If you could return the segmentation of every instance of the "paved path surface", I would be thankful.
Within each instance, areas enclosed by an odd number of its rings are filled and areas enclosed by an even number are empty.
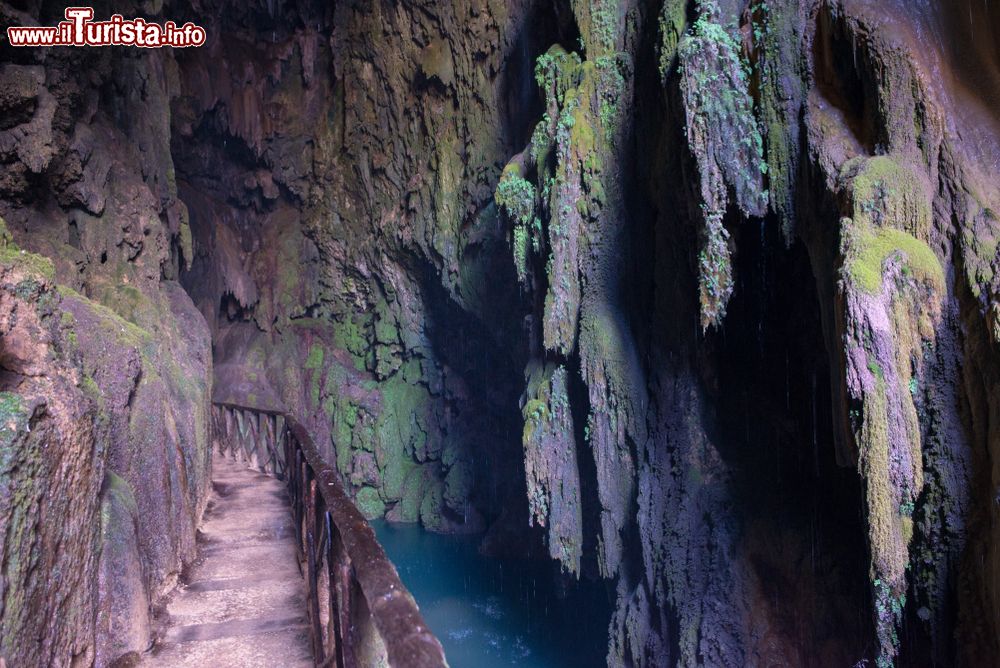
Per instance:
[[[213,492],[199,535],[199,555],[182,584],[172,595],[163,614],[155,620],[161,636],[154,649],[143,658],[142,666],[156,667],[312,667],[306,612],[306,587],[298,569],[293,526],[283,483],[217,455],[213,462]]]

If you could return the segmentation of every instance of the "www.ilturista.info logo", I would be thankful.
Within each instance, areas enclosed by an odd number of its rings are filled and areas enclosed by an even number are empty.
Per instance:
[[[179,27],[172,21],[167,21],[162,25],[139,18],[125,19],[119,14],[112,15],[108,21],[92,21],[95,11],[90,7],[70,7],[65,9],[65,20],[54,27],[11,26],[6,29],[8,38],[12,46],[133,46],[147,48],[156,48],[168,46],[181,48],[204,45],[206,38],[206,29],[189,22]]]

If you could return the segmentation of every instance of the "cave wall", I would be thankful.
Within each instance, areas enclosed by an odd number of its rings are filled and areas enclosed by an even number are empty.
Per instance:
[[[483,528],[482,517],[512,504],[525,506],[517,408],[525,348],[503,228],[492,202],[496,166],[508,151],[504,127],[518,117],[499,102],[509,86],[531,84],[531,55],[522,59],[525,81],[507,82],[500,72],[516,26],[528,21],[516,5],[440,7],[355,3],[329,8],[221,4],[210,28],[221,37],[200,51],[178,55],[181,94],[172,101],[172,141],[181,198],[189,209],[195,260],[180,277],[215,334],[216,398],[265,407],[281,406],[302,416],[350,485],[365,515],[420,522],[433,529],[461,531]],[[537,98],[532,84],[521,103],[529,105]],[[471,19],[468,32],[446,29]]]
[[[880,665],[967,662],[996,655],[989,518],[995,512],[991,424],[996,335],[994,218],[997,118],[988,111],[996,62],[989,29],[975,35],[976,20],[995,26],[994,10],[941,2],[924,7],[857,2],[667,3],[656,5],[591,2],[573,6],[582,37],[579,49],[551,48],[535,69],[548,106],[526,147],[507,162],[495,198],[511,226],[512,255],[522,285],[535,292],[533,365],[545,364],[543,381],[528,380],[524,440],[529,498],[536,523],[547,525],[550,553],[574,572],[589,529],[576,479],[581,456],[594,458],[598,504],[596,556],[602,576],[619,576],[608,661],[613,665],[806,663],[837,665],[866,658]],[[815,418],[815,406],[790,397],[789,342],[784,342],[785,397],[753,376],[775,368],[733,374],[726,366],[758,358],[780,364],[772,332],[801,303],[814,304],[812,323],[790,335],[826,349],[826,357],[809,360],[807,397],[816,400],[816,377],[829,382],[830,423]],[[564,369],[575,369],[586,387],[584,452],[554,437],[576,441]],[[828,489],[826,500],[861,504],[862,514],[820,508],[802,478]],[[764,512],[777,486],[785,504],[805,502],[801,513]],[[844,557],[847,536],[855,563],[817,576],[817,563]],[[968,58],[981,59],[984,76],[972,94],[966,69]],[[812,422],[813,466],[796,471]],[[784,301],[774,281],[814,286]],[[832,464],[856,468],[858,479],[846,479]],[[972,12],[969,25],[953,21],[955,11]],[[740,315],[727,314],[736,294]],[[732,411],[747,410],[745,427]]]
[[[169,100],[177,82],[174,62],[167,53],[119,53],[98,49],[15,50],[4,44],[0,70],[3,128],[0,132],[0,275],[0,392],[3,408],[2,469],[0,473],[0,655],[11,665],[105,665],[151,646],[150,608],[175,585],[184,565],[195,556],[195,532],[207,500],[210,480],[209,422],[212,370],[209,327],[177,280],[180,265],[192,259],[186,209],[177,196],[169,144]],[[3,3],[0,12],[6,25],[55,22],[61,9],[31,5],[25,10]]]
[[[33,256],[6,253],[6,312],[32,308],[54,351],[43,373],[25,372],[28,353],[4,353],[12,436],[27,454],[59,430],[77,430],[74,447],[106,453],[68,490],[109,525],[82,520],[73,543],[125,603],[154,599],[187,554],[206,483],[202,417],[207,398],[293,411],[308,424],[367,516],[417,522],[443,532],[486,528],[485,551],[547,557],[568,587],[578,577],[606,580],[615,599],[607,660],[610,665],[876,665],[976,664],[999,655],[998,404],[1000,155],[998,7],[967,0],[915,3],[860,0],[623,0],[283,3],[213,1],[140,8],[207,25],[207,45],[178,53],[85,52],[4,54],[1,212],[15,244],[52,259],[51,277]],[[82,582],[40,586],[37,601],[72,590],[82,612],[44,632],[48,656],[93,656],[85,640],[95,593]],[[44,382],[60,388],[67,404],[40,414],[31,402]],[[24,553],[23,540],[58,540],[61,532],[43,522],[27,538],[5,539],[5,555]],[[116,318],[124,319],[120,340],[104,349],[92,333]],[[154,503],[169,531],[152,541],[143,503]],[[107,355],[134,348],[124,372]],[[28,622],[4,612],[4,636]],[[71,311],[75,336],[51,313]],[[168,475],[142,480],[148,466]],[[148,410],[166,399],[175,412]]]

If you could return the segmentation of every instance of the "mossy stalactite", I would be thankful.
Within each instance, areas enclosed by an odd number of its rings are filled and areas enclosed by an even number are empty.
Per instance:
[[[733,290],[732,258],[728,243],[729,235],[722,222],[729,206],[729,190],[734,193],[736,205],[744,215],[762,216],[767,209],[768,195],[763,183],[768,164],[764,160],[762,139],[753,110],[749,87],[749,70],[735,36],[722,26],[719,7],[711,0],[699,4],[699,16],[689,32],[678,44],[679,77],[684,101],[688,145],[698,164],[701,200],[704,222],[700,232],[699,269],[700,295],[703,327],[719,324],[724,316],[727,303]],[[669,32],[664,33],[667,43],[673,39]]]
[[[942,109],[919,75],[925,63],[908,50],[907,27],[887,29],[884,18],[841,5],[813,10],[797,2],[755,3],[740,13],[726,3],[665,3],[659,10],[655,37],[659,79],[670,97],[682,104],[686,147],[695,164],[695,200],[687,205],[697,228],[698,297],[701,326],[724,328],[727,306],[739,282],[734,258],[743,237],[739,221],[756,217],[777,220],[785,246],[803,243],[821,273],[819,298],[834,367],[835,420],[849,427],[834,433],[840,463],[855,462],[865,488],[873,636],[880,647],[871,658],[886,666],[899,658],[903,621],[908,614],[926,622],[937,656],[950,656],[938,629],[955,615],[940,587],[956,587],[955,571],[942,572],[964,549],[971,461],[956,406],[944,408],[940,366],[955,344],[948,304],[958,300],[945,268],[951,251],[941,217],[955,184],[939,173],[940,155],[955,158],[943,128]],[[616,228],[599,213],[616,210],[618,220],[628,220],[628,207],[613,204],[621,182],[603,183],[600,176],[627,152],[601,152],[600,129],[607,129],[586,96],[590,63],[596,72],[614,39],[607,16],[638,18],[624,7],[613,13],[604,2],[575,10],[586,52],[574,55],[557,46],[539,59],[539,81],[549,103],[531,144],[506,168],[534,178],[537,193],[521,220],[538,217],[549,231],[549,257],[542,245],[534,263],[524,261],[528,238],[510,210],[519,276],[531,269],[535,284],[547,285],[542,321],[544,347],[558,358],[579,356],[583,383],[590,389],[586,441],[595,453],[602,514],[597,563],[606,577],[629,548],[613,543],[626,532],[609,508],[637,502],[645,573],[619,573],[619,611],[612,626],[611,662],[657,663],[668,651],[671,622],[652,611],[666,605],[677,618],[677,662],[737,665],[750,660],[755,626],[737,602],[753,599],[753,574],[734,557],[718,560],[697,580],[685,561],[696,548],[689,541],[663,538],[687,534],[659,516],[671,494],[681,507],[702,496],[705,475],[718,479],[715,499],[705,507],[720,529],[703,545],[730,555],[741,513],[727,510],[726,462],[725,446],[712,457],[684,460],[683,450],[646,449],[628,411],[647,410],[646,392],[628,383],[649,384],[659,375],[627,354],[635,345],[624,313],[609,305],[601,281],[590,281],[580,249],[599,259],[591,244]],[[604,469],[601,442],[623,444],[646,464],[633,467],[627,459]],[[728,613],[709,612],[694,602],[720,582],[727,582]],[[634,66],[619,71],[624,83],[612,88],[635,98]],[[977,297],[993,271],[983,264],[971,286]],[[703,452],[713,437],[689,425],[681,438],[702,440]],[[836,236],[823,231],[812,201],[819,201]],[[832,65],[848,44],[855,52],[853,66]],[[929,551],[926,531],[946,539],[949,546]],[[979,233],[962,235],[966,243],[993,238],[981,221]],[[634,102],[609,95],[628,117]],[[587,359],[616,360],[615,366],[594,369]],[[684,462],[676,482],[660,476]],[[588,311],[590,296],[598,296],[603,309]],[[691,411],[702,402],[697,393],[685,401]],[[672,428],[653,428],[653,442]],[[625,389],[608,391],[607,379]]]
[[[607,578],[616,575],[624,554],[623,537],[635,499],[635,445],[646,437],[639,419],[644,399],[642,372],[626,319],[609,298],[622,286],[618,268],[627,225],[621,184],[612,176],[624,155],[616,149],[627,128],[624,104],[630,94],[625,74],[631,67],[629,55],[623,51],[625,9],[610,1],[575,9],[588,59],[555,44],[537,61],[535,77],[545,96],[546,110],[522,156],[527,155],[539,183],[523,190],[541,192],[544,200],[536,208],[547,234],[546,244],[538,249],[550,253],[538,283],[546,286],[543,311],[535,316],[542,320],[541,346],[556,359],[576,359],[587,391],[585,436],[596,467],[601,529],[598,559],[600,570]],[[535,206],[517,207],[506,204],[505,185],[523,157],[519,157],[506,168],[496,198],[515,225],[513,236],[515,255],[520,262],[518,227],[535,216]],[[542,450],[526,450],[528,471],[544,465]],[[576,537],[569,551],[578,554],[582,548],[582,518],[570,534]],[[566,549],[564,537],[550,535],[550,550],[560,552]],[[576,436],[564,427],[564,438]],[[580,571],[577,557],[571,570]]]
[[[945,291],[944,273],[936,256],[918,236],[926,238],[930,227],[930,197],[906,169],[887,157],[876,157],[857,165],[848,162],[840,179],[853,217],[841,219],[843,267],[842,281],[848,393],[860,408],[852,412],[860,473],[865,478],[872,581],[880,646],[879,664],[890,665],[898,652],[900,630],[907,593],[906,572],[910,565],[910,546],[914,531],[913,512],[924,485],[924,465],[921,442],[922,438],[915,402],[922,383],[924,349],[934,349],[934,334],[941,320],[941,301]]]

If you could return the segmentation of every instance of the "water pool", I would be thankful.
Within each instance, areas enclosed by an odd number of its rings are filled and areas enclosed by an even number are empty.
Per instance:
[[[440,640],[451,668],[491,668],[503,666],[521,666],[527,668],[581,668],[604,666],[607,647],[607,629],[611,608],[604,585],[600,583],[582,583],[562,598],[557,597],[550,564],[485,558],[477,552],[480,537],[443,535],[428,532],[415,525],[400,525],[375,520],[372,525],[387,554],[397,567],[401,579],[414,596],[428,624]]]

